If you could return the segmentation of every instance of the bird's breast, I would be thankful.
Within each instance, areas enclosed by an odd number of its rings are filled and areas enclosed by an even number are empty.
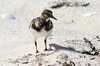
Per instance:
[[[35,30],[31,28],[30,29],[31,32],[35,38],[42,37],[46,37],[50,35],[53,29],[53,27],[51,30],[47,31],[44,29],[44,26],[43,29],[40,30],[42,31],[38,32]]]

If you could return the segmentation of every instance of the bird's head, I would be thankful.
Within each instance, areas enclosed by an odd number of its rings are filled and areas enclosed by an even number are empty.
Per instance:
[[[53,12],[50,10],[46,9],[42,12],[42,16],[47,19],[50,18],[54,18],[52,19],[58,20],[53,16]]]

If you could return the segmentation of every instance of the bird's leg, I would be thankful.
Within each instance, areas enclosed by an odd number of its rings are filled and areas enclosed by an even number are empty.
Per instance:
[[[40,53],[39,52],[37,48],[37,42],[35,41],[36,53]]]
[[[47,43],[46,39],[44,40],[45,46],[45,51],[47,51],[47,44],[45,43]]]

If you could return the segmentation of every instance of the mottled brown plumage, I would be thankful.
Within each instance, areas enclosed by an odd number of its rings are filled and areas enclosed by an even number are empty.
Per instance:
[[[39,17],[37,18],[32,20],[32,26],[31,27],[38,32],[41,32],[42,28],[43,29],[46,31],[48,31],[53,28],[53,24],[51,20],[46,21],[46,19],[42,19]],[[35,25],[37,22],[38,26]]]
[[[43,11],[40,17],[38,17],[32,20],[30,25],[29,28],[31,29],[32,33],[33,34],[35,39],[36,53],[38,53],[39,52],[37,48],[37,44],[36,39],[40,37],[45,37],[44,44],[45,42],[45,50],[47,50],[46,40],[47,38],[51,33],[53,28],[53,24],[51,20],[48,18],[52,18],[56,20],[57,20],[52,14],[54,13],[50,10],[47,9]]]

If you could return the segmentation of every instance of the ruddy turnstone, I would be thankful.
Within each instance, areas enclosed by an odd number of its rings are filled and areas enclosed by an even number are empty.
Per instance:
[[[47,48],[46,42],[48,41],[46,41],[48,37],[51,33],[53,28],[53,24],[51,20],[48,18],[52,18],[56,20],[58,20],[53,16],[53,12],[51,10],[47,9],[46,9],[42,12],[41,16],[36,18],[32,20],[30,25],[29,28],[30,29],[31,29],[33,36],[34,34],[35,41],[36,53],[38,53],[39,52],[37,48],[37,41],[36,43],[37,38],[41,37],[45,37],[44,44],[45,42],[45,50],[46,52]]]

